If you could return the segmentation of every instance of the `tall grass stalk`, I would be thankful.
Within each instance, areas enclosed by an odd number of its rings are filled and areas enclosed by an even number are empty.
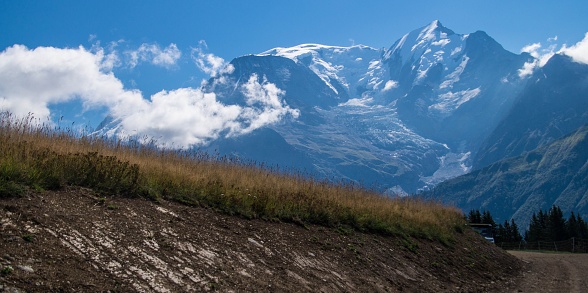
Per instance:
[[[50,123],[41,123],[31,116],[18,119],[9,113],[0,113],[0,197],[18,193],[18,186],[46,189],[56,189],[68,185],[87,186],[107,195],[134,196],[178,201],[190,205],[213,208],[226,213],[251,218],[317,224],[332,227],[343,225],[362,231],[391,235],[412,236],[433,239],[448,243],[454,231],[464,224],[461,213],[453,208],[444,207],[437,203],[410,198],[392,199],[351,184],[336,184],[315,180],[303,174],[289,174],[204,153],[190,150],[169,150],[139,143],[133,139],[120,140],[102,137],[61,128]]]

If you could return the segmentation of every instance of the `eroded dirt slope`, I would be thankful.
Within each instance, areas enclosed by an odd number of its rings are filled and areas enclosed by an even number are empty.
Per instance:
[[[513,277],[518,271],[522,263],[504,251],[487,243],[472,231],[456,235],[457,241],[451,248],[427,240],[407,239],[364,234],[347,230],[245,219],[224,215],[209,209],[189,207],[170,202],[156,203],[140,199],[110,198],[102,200],[89,189],[69,188],[58,192],[31,192],[21,199],[0,199],[0,290],[18,290],[32,292],[62,291],[75,292],[119,291],[124,292],[197,292],[211,290],[227,292],[500,292],[517,287]]]

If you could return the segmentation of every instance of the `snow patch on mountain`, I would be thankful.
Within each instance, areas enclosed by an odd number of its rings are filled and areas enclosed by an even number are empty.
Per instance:
[[[382,92],[388,91],[398,87],[398,82],[394,80],[388,80],[385,84],[383,90],[382,88]]]
[[[286,48],[280,47],[269,50],[257,55],[260,56],[276,56],[288,58],[298,63],[304,64],[323,80],[327,86],[337,94],[341,94],[337,88],[337,84],[343,87],[350,97],[358,97],[367,90],[378,90],[385,80],[386,73],[381,61],[381,50],[362,45],[358,45],[349,47],[333,46],[329,46],[317,44],[303,44],[297,46]]]
[[[454,71],[446,76],[444,81],[443,81],[439,87],[439,89],[444,89],[453,87],[453,83],[454,84],[460,80],[460,77],[466,67],[467,64],[470,58],[466,56],[463,56],[461,61],[459,65],[455,67]],[[461,47],[459,47],[459,51],[461,51]]]
[[[451,152],[439,158],[440,162],[440,166],[438,170],[434,172],[432,176],[421,176],[420,181],[424,183],[423,190],[433,187],[443,181],[463,175],[471,171],[471,152],[459,153],[455,153]]]
[[[479,95],[481,91],[479,87],[471,90],[470,89],[457,92],[447,92],[439,95],[436,103],[428,107],[431,112],[439,114],[443,116],[447,116],[449,115],[463,104],[474,98]]]
[[[371,104],[373,103],[374,99],[370,97],[365,97],[367,98],[356,98],[350,99],[346,102],[345,103],[341,103],[337,106],[342,107],[348,106],[353,107],[367,107]]]

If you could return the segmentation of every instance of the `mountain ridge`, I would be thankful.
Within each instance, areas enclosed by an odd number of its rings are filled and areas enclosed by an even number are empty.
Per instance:
[[[529,83],[518,99],[517,103],[509,112],[482,146],[474,161],[474,168],[480,168],[500,158],[516,156],[546,144],[573,131],[582,125],[588,122],[588,101],[585,97],[588,90],[588,65],[575,62],[568,56],[556,54],[541,68],[536,71],[529,79]]]

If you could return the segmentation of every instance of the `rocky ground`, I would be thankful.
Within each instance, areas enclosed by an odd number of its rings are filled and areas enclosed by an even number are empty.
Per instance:
[[[245,219],[221,214],[209,209],[191,207],[171,202],[154,202],[141,199],[115,198],[102,198],[89,189],[69,188],[56,192],[30,192],[22,198],[0,199],[0,291],[17,292],[105,292],[194,292],[219,290],[225,292],[498,292],[517,290],[519,272],[524,262],[488,243],[469,229],[456,234],[456,243],[450,247],[428,240],[380,236],[354,232],[343,227],[338,229]]]

